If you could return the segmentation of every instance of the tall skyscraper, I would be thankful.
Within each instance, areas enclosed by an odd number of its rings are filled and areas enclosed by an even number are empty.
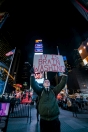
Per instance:
[[[13,83],[16,83],[16,78],[18,70],[20,59],[21,52],[17,49],[15,51],[15,55],[14,53],[14,52],[13,52],[15,48],[14,45],[10,44],[13,43],[11,36],[7,35],[5,34],[7,34],[7,30],[6,30],[2,28],[2,30],[0,30],[0,72],[2,73],[0,77],[0,78],[4,83],[4,84],[6,83],[6,89],[8,84],[12,86],[13,86]],[[13,54],[14,54],[14,58],[13,59]],[[6,81],[6,79],[7,80],[7,84]],[[7,91],[8,93],[8,90]]]
[[[22,78],[21,76],[22,81],[23,89],[29,89],[30,87],[30,76],[29,69],[30,71],[30,66],[29,62],[24,62],[22,72]]]
[[[68,79],[69,80],[68,83],[69,91],[70,89],[70,88],[76,91],[77,93],[77,90],[84,94],[88,93],[88,87],[87,89],[88,83],[87,84],[88,80],[87,82],[88,78],[88,65],[87,67],[88,63],[88,50],[87,52],[88,46],[88,42],[87,44],[88,39],[87,39],[77,48],[79,49],[74,49],[74,50],[71,57],[73,61],[73,66],[74,64],[75,68],[73,68],[71,73],[69,74]]]

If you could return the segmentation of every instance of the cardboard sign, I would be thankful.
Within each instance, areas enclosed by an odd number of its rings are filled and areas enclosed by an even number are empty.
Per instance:
[[[34,55],[34,60],[33,65],[35,72],[45,72],[43,71],[48,72],[50,71],[51,72],[64,72],[65,71],[65,67],[63,59],[64,58],[60,55],[52,55],[45,54],[41,55]]]

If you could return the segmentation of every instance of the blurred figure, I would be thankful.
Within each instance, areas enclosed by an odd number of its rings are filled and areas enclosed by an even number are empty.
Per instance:
[[[72,107],[73,117],[76,116],[77,118],[78,107],[77,103],[75,99],[73,99],[72,102]]]
[[[67,109],[71,111],[72,108],[72,104],[70,99],[68,97],[67,100]]]
[[[15,97],[12,97],[10,101],[10,112],[13,113],[14,111],[15,104],[16,100]]]
[[[36,106],[37,114],[36,112],[37,116],[37,121],[39,121],[39,114],[38,107],[39,101],[39,97],[37,95],[35,102],[36,100]]]

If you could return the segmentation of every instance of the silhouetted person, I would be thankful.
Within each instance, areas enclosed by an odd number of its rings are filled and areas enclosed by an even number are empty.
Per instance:
[[[39,97],[37,95],[35,102],[36,100],[36,106],[37,114],[36,112],[37,116],[37,121],[39,121],[39,114],[38,107],[39,101]]]
[[[75,99],[73,99],[72,102],[72,107],[73,117],[76,116],[77,118],[77,114],[78,108],[77,103]]]

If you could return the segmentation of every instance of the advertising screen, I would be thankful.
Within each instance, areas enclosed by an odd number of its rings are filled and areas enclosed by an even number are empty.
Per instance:
[[[33,52],[38,53],[43,53],[43,47],[42,40],[35,40],[35,51]]]
[[[5,82],[1,80],[0,81],[0,95],[4,94],[3,93],[4,87]]]
[[[42,84],[44,80],[44,73],[35,73],[35,77],[36,81],[40,84]]]
[[[36,40],[35,41],[35,53],[33,54],[38,55],[42,55],[43,53],[43,47],[42,40],[40,39]],[[44,73],[42,73],[36,72],[35,75],[35,80],[40,84],[42,84],[44,80]]]
[[[8,116],[10,105],[10,103],[1,103],[0,101],[0,116]]]

